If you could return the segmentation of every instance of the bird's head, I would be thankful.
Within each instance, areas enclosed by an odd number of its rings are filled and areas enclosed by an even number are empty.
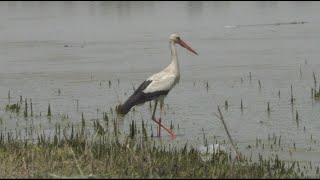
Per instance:
[[[175,43],[173,44],[178,44],[187,49],[193,53],[197,55],[198,55],[192,48],[183,41],[177,33],[174,33],[170,35],[169,40],[169,41]]]

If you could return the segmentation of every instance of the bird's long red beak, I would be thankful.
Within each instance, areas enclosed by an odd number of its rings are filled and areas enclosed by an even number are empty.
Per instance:
[[[179,44],[183,47],[187,49],[197,55],[199,54],[197,53],[188,45],[183,41],[180,39],[179,38],[178,44]]]

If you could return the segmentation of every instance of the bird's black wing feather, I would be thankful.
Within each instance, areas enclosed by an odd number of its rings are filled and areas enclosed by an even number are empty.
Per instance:
[[[149,85],[152,81],[150,80],[146,80],[148,81],[144,81],[138,88],[128,99],[123,105],[119,105],[117,108],[118,113],[122,114],[124,115],[128,113],[133,106],[144,103],[148,101],[150,101],[160,96],[161,95],[167,95],[169,92],[169,90],[159,91],[148,93],[144,93],[143,90],[145,90]]]
[[[139,92],[141,92],[147,88],[152,81],[151,80],[147,80],[145,81],[141,84],[140,85],[136,91],[133,93],[135,94]]]

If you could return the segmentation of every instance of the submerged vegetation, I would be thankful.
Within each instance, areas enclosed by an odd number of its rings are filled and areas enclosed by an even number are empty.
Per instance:
[[[314,88],[311,89],[312,93],[311,91],[313,97],[317,100],[319,100],[320,98],[320,85],[319,88],[318,92],[317,90],[317,83],[315,74],[313,71],[314,84]]]

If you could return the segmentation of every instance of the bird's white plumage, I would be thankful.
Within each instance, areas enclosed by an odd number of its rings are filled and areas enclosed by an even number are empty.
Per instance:
[[[178,78],[176,74],[171,72],[163,71],[160,72],[155,74],[148,78],[147,80],[151,80],[152,81],[145,90],[142,91],[145,93],[150,93],[158,91],[162,91],[171,90],[174,85],[178,82],[177,78]]]
[[[159,91],[165,91],[170,90],[179,82],[180,78],[180,71],[179,64],[177,56],[177,52],[176,50],[175,43],[177,40],[178,35],[173,33],[170,37],[170,41],[169,42],[171,51],[172,61],[163,71],[157,73],[148,78],[147,81],[149,80],[153,81],[148,85],[148,87],[142,91],[145,93],[151,93]]]

